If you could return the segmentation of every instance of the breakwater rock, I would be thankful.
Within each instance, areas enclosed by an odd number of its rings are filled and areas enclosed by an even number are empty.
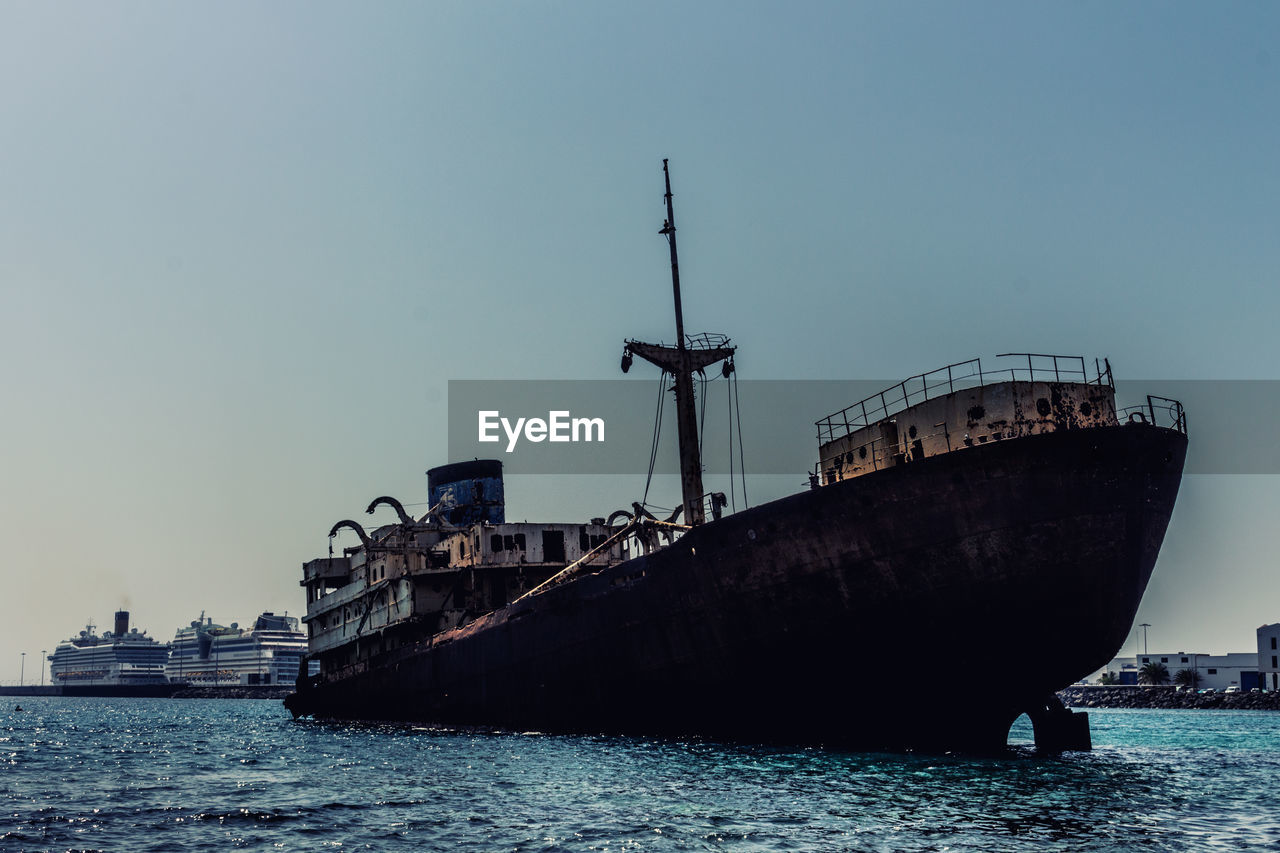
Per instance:
[[[1280,710],[1280,692],[1200,693],[1192,691],[1178,691],[1172,686],[1073,686],[1058,692],[1058,696],[1065,705],[1076,708],[1212,709],[1251,710]]]
[[[294,690],[293,686],[228,686],[224,687],[206,687],[184,688],[175,692],[172,697],[176,699],[268,699],[281,700]]]

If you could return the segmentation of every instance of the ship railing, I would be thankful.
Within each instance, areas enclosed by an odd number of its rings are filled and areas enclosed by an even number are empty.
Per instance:
[[[822,485],[829,485],[843,479],[846,469],[865,469],[859,475],[887,467],[918,461],[924,458],[921,451],[915,450],[909,445],[887,442],[879,436],[862,444],[848,448],[840,454],[827,460],[825,467],[822,460],[818,460],[810,474],[810,486],[816,488]],[[941,430],[931,433],[920,433],[917,437],[920,441],[932,443],[936,439],[945,440],[948,452],[974,444],[969,440],[958,441],[945,427]]]
[[[884,455],[888,446],[881,437],[876,437],[859,445],[851,447],[832,459],[824,471],[821,459],[815,463],[813,471],[809,474],[811,487],[834,482],[843,471],[847,464],[862,467],[870,466],[871,471],[890,464],[889,456]]]
[[[809,475],[811,488],[831,484],[844,478],[844,471],[849,467],[867,469],[860,473],[866,473],[902,462],[913,462],[919,459],[908,445],[888,443],[878,436],[860,444],[846,448],[842,453],[828,460],[816,462]],[[1149,424],[1187,434],[1187,420],[1185,411],[1180,401],[1155,395],[1147,395],[1145,403],[1117,409],[1117,417],[1120,423]],[[945,441],[948,451],[973,444],[967,439],[953,447],[954,436],[944,428],[939,432],[919,434],[918,439],[926,443],[940,438]]]
[[[703,332],[702,333],[690,334],[685,334],[686,348],[691,349],[716,349],[728,346],[730,339],[726,334]]]
[[[685,347],[690,350],[711,349],[716,349],[729,347],[731,343],[730,337],[724,334],[708,332],[685,333]],[[662,347],[667,347],[664,340],[660,340],[655,346]]]
[[[1185,411],[1180,401],[1154,395],[1147,395],[1145,404],[1134,405],[1119,409],[1117,415],[1122,423],[1146,423],[1156,426],[1174,429],[1184,434],[1187,434],[1187,423]]]
[[[817,461],[809,475],[811,488],[832,484],[844,478],[846,469],[864,469],[860,473],[869,473],[883,467],[892,467],[901,463],[915,461],[911,448],[887,442],[878,437],[857,446],[849,448],[840,454],[826,461],[825,468],[822,460]],[[934,433],[922,433],[918,437],[925,442],[940,438],[947,441],[949,449],[952,436],[945,430]]]
[[[992,369],[984,368],[980,358],[951,364],[904,380],[815,422],[820,445],[889,417],[921,402],[961,390],[1014,381],[1069,382],[1105,386],[1115,390],[1109,361],[1095,359],[1095,371],[1090,375],[1084,357],[1031,353],[1004,353],[995,357],[1025,359],[1027,363]]]
[[[728,500],[723,492],[708,492],[702,496],[702,503],[704,518],[719,519],[724,515]]]

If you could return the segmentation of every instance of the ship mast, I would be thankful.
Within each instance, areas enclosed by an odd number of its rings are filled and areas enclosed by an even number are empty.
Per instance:
[[[685,523],[698,526],[704,522],[702,471],[693,380],[693,374],[717,362],[732,358],[735,350],[723,336],[700,335],[696,340],[687,338],[684,331],[677,252],[675,223],[668,160],[663,159],[667,217],[659,233],[667,237],[670,249],[677,340],[675,347],[627,340],[622,363],[624,373],[630,368],[632,354],[653,363],[672,375],[676,407],[683,508]],[[726,375],[731,368],[726,364]]]

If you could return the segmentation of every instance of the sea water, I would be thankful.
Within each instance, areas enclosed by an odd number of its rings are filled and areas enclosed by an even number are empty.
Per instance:
[[[707,741],[472,732],[405,726],[294,722],[278,702],[243,700],[131,700],[21,697],[0,705],[0,850],[339,850],[612,851],[635,850],[1099,851],[1276,849],[1280,844],[1280,714],[1265,712],[1092,710],[1093,752],[1039,758],[1027,746],[1031,729],[1020,719],[1011,738],[1022,745],[999,757],[857,753]]]

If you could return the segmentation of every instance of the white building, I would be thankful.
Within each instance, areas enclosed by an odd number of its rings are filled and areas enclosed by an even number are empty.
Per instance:
[[[1260,686],[1269,690],[1280,690],[1280,651],[1277,647],[1280,643],[1280,622],[1261,626],[1257,630],[1257,638],[1258,650],[1257,655],[1259,676],[1261,682]]]
[[[1087,678],[1086,683],[1098,683],[1104,671],[1115,673],[1122,684],[1137,684],[1139,670],[1149,663],[1160,663],[1167,667],[1171,685],[1179,670],[1193,669],[1199,675],[1198,688],[1203,689],[1214,689],[1220,691],[1232,686],[1245,690],[1258,686],[1258,677],[1260,654],[1250,653],[1230,653],[1223,655],[1180,652],[1172,653],[1161,652],[1114,658],[1106,667]],[[1280,623],[1274,627],[1280,635]],[[1260,632],[1259,645],[1263,642]]]

